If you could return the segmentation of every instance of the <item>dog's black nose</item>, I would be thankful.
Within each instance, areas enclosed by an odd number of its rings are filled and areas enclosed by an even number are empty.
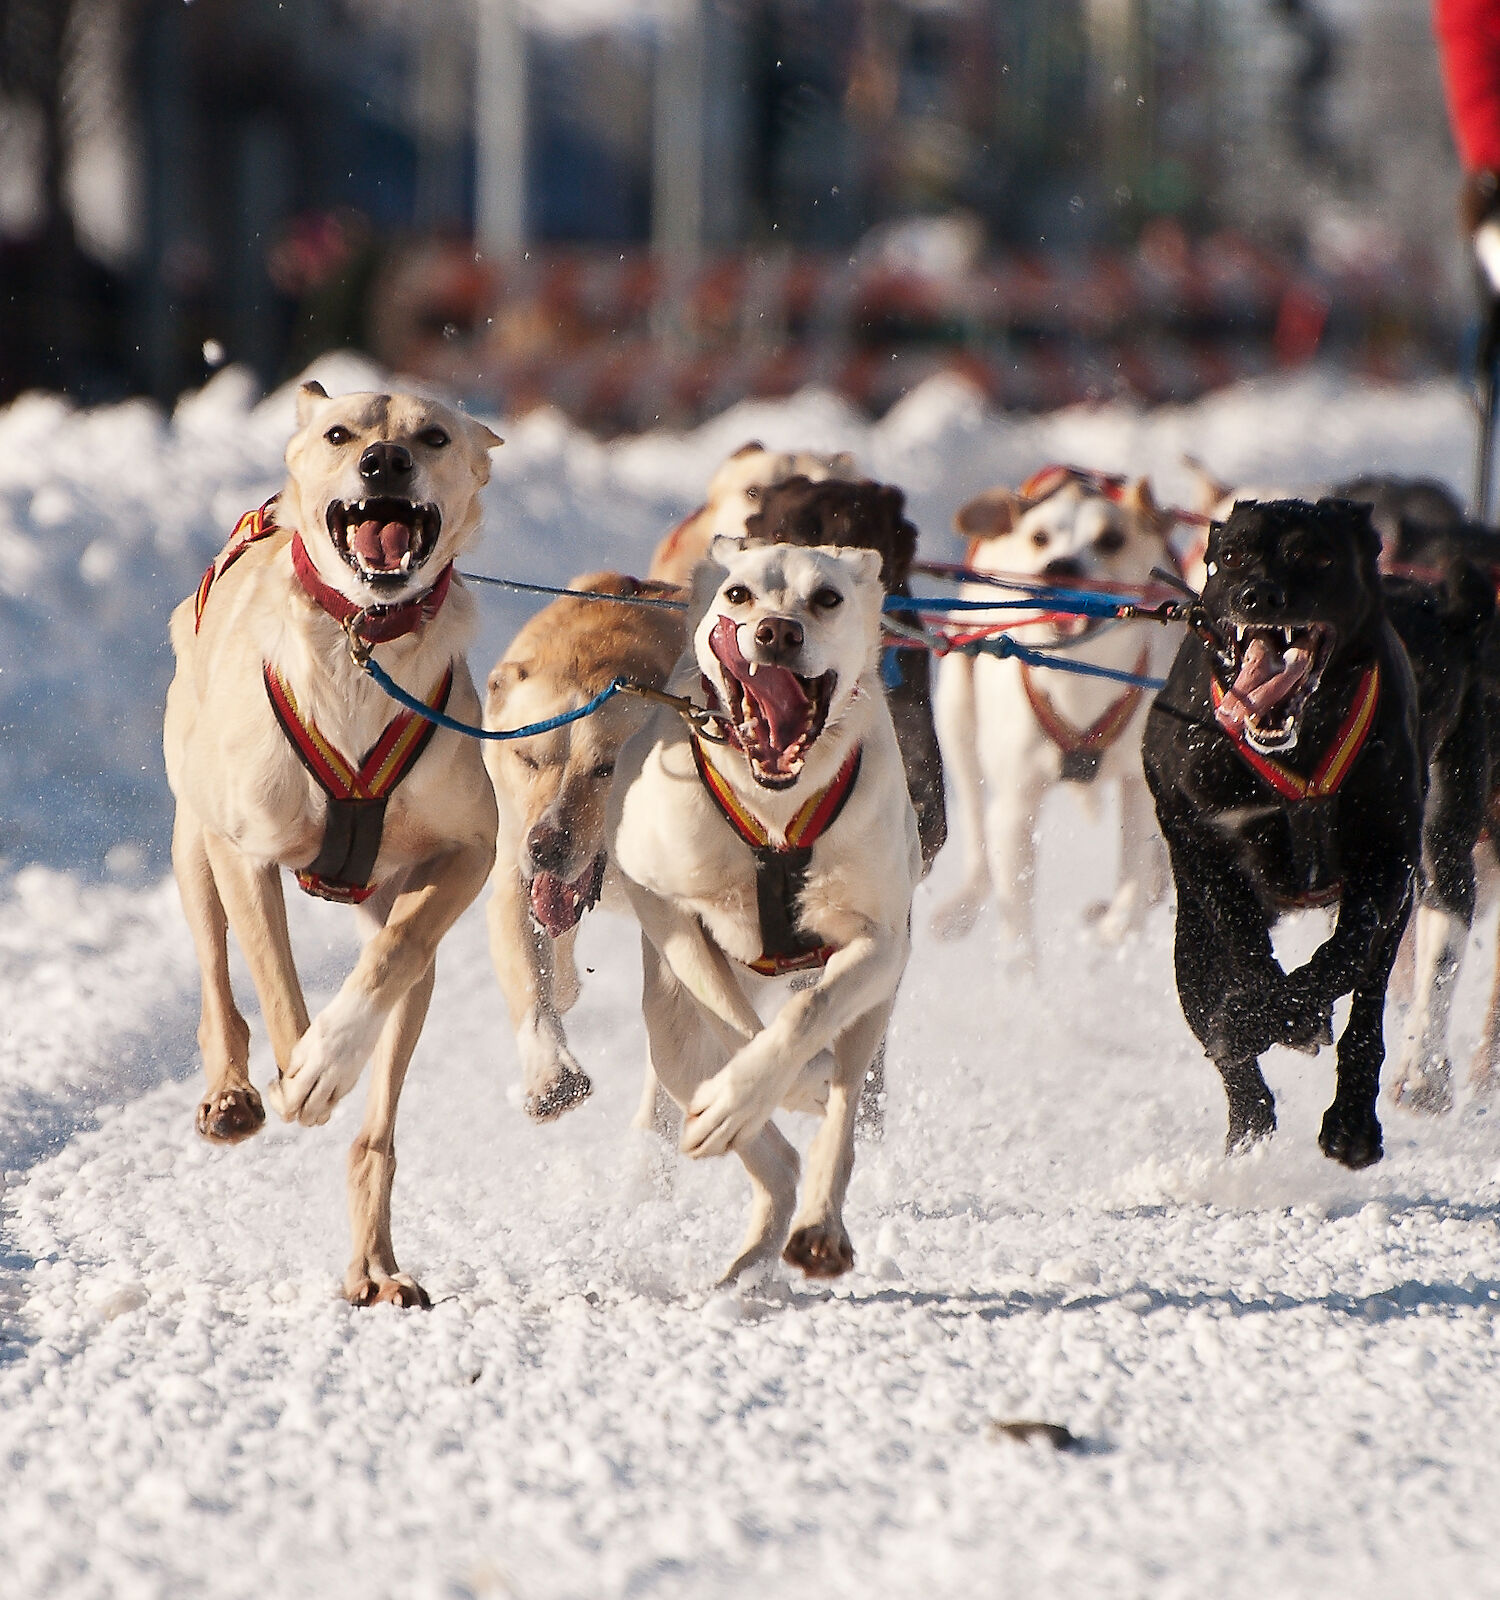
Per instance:
[[[560,872],[566,863],[569,846],[569,837],[565,831],[538,822],[528,833],[526,842],[528,854],[536,871],[554,873]]]
[[[1257,581],[1244,585],[1238,597],[1238,607],[1245,614],[1251,616],[1270,616],[1284,609],[1286,605],[1286,594],[1280,586],[1267,581]]]
[[[791,618],[776,616],[763,617],[756,625],[753,636],[756,643],[772,659],[788,656],[800,649],[804,641],[804,631],[801,623]]]
[[[1055,583],[1077,581],[1085,577],[1085,568],[1081,562],[1072,558],[1058,558],[1047,563],[1040,574],[1044,580]]]
[[[359,474],[373,486],[384,483],[400,485],[412,474],[414,463],[409,450],[403,445],[382,441],[368,447],[359,459]]]

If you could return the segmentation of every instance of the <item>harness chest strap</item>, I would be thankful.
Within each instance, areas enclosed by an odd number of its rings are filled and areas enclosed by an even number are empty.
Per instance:
[[[361,903],[376,891],[371,879],[380,847],[387,801],[418,760],[437,729],[435,724],[412,711],[403,711],[390,721],[358,766],[348,760],[298,708],[294,694],[277,668],[265,663],[262,675],[272,709],[291,746],[328,799],[322,846],[310,866],[295,873],[298,884],[307,893],[343,903]],[[435,711],[445,711],[455,674],[451,662],[426,704]]]
[[[1236,733],[1226,733],[1244,761],[1282,796],[1295,802],[1329,797],[1336,793],[1351,770],[1371,730],[1379,697],[1380,678],[1378,662],[1365,670],[1350,707],[1332,741],[1310,776],[1305,778],[1281,762],[1252,749],[1243,728]],[[1226,696],[1216,677],[1211,677],[1211,693],[1216,711]]]
[[[1021,680],[1031,710],[1043,732],[1063,753],[1063,778],[1075,781],[1087,781],[1097,774],[1100,757],[1120,736],[1137,710],[1144,693],[1141,685],[1133,685],[1107,707],[1103,714],[1087,727],[1078,728],[1059,712],[1051,698],[1036,680],[1036,675],[1029,665],[1022,663],[1020,668]],[[1149,646],[1143,645],[1132,675],[1143,677],[1149,665]]]
[[[840,815],[857,781],[863,752],[856,746],[829,785],[809,798],[788,823],[783,842],[777,844],[757,817],[747,809],[712,762],[700,741],[695,736],[690,742],[700,780],[728,824],[751,849],[755,860],[757,904],[762,947],[761,955],[746,965],[762,976],[775,976],[825,965],[837,949],[803,933],[797,928],[797,901],[804,889],[814,844]]]

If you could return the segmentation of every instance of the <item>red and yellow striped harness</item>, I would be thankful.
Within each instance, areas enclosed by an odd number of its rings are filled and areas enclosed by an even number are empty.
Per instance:
[[[1305,778],[1278,761],[1251,748],[1243,729],[1234,734],[1226,733],[1244,761],[1283,797],[1296,802],[1329,797],[1337,792],[1357,758],[1372,727],[1379,696],[1379,664],[1372,664],[1363,674],[1349,710],[1329,746],[1310,777]],[[1213,703],[1216,711],[1226,694],[1215,677],[1211,683]]]
[[[858,778],[862,751],[854,748],[829,786],[809,798],[788,823],[782,843],[775,843],[766,827],[746,808],[713,763],[697,737],[691,740],[697,773],[718,810],[754,854],[762,954],[746,965],[762,976],[772,977],[825,965],[838,948],[809,937],[798,929],[796,901],[804,888],[813,845],[840,815]]]
[[[207,568],[195,594],[195,633],[200,630],[205,607],[212,586],[245,552],[251,545],[279,531],[271,515],[277,500],[274,496],[258,508],[245,513],[239,519],[224,549]]]
[[[1086,728],[1077,728],[1058,711],[1050,697],[1037,681],[1032,668],[1023,662],[1020,668],[1021,680],[1031,710],[1043,732],[1062,752],[1062,779],[1086,783],[1096,777],[1102,755],[1119,737],[1137,710],[1144,692],[1140,685],[1132,685]],[[1134,676],[1143,677],[1149,665],[1149,645],[1143,645],[1133,671]]]
[[[388,799],[414,766],[436,730],[436,725],[414,712],[403,710],[390,722],[356,768],[299,710],[294,694],[278,670],[267,663],[263,669],[264,684],[276,719],[301,761],[328,798],[322,845],[313,863],[296,873],[297,884],[307,893],[343,903],[361,903],[379,887],[370,881],[379,851]],[[451,663],[427,703],[435,711],[445,710],[454,677]]]

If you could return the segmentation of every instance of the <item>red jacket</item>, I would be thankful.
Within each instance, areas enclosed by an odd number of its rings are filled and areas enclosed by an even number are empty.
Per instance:
[[[1467,173],[1487,169],[1500,170],[1500,0],[1433,0],[1434,27],[1450,120],[1462,163]]]

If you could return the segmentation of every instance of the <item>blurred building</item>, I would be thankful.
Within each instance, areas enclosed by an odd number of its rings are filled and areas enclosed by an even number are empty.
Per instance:
[[[91,398],[143,389],[167,401],[222,360],[246,361],[271,382],[329,345],[354,344],[497,404],[556,400],[601,428],[687,418],[736,397],[816,378],[878,408],[935,365],[960,365],[1004,404],[1041,404],[1124,389],[1163,399],[1323,348],[1380,371],[1451,361],[1466,307],[1450,217],[1455,178],[1423,0],[299,0],[0,0],[0,397],[39,382]]]

